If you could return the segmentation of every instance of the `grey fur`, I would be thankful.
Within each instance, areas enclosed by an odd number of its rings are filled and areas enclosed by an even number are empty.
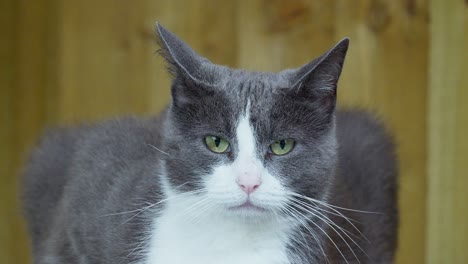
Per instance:
[[[25,170],[23,189],[24,210],[31,236],[35,264],[70,263],[133,263],[142,257],[135,248],[140,244],[142,251],[147,244],[143,243],[157,210],[149,210],[136,214],[110,214],[137,210],[147,203],[156,203],[165,197],[160,184],[161,163],[166,169],[170,186],[183,192],[200,188],[200,176],[211,171],[213,164],[233,162],[237,154],[235,131],[239,117],[250,101],[250,119],[256,135],[258,155],[266,168],[279,173],[289,188],[300,194],[339,206],[381,213],[371,214],[342,211],[357,221],[356,225],[369,241],[359,238],[355,239],[368,256],[352,245],[354,251],[362,263],[392,263],[396,245],[397,214],[396,199],[397,168],[391,139],[376,119],[363,111],[335,111],[336,89],[349,41],[345,39],[320,57],[296,70],[287,70],[277,73],[249,72],[216,65],[198,55],[174,35],[158,25],[162,53],[173,76],[172,103],[160,117],[150,118],[129,117],[72,128],[56,129],[46,134],[33,152]],[[343,263],[343,258],[322,233],[318,241],[299,227],[296,233],[306,236],[313,250],[306,250],[301,243],[292,243],[289,250],[298,263],[325,263],[320,247],[324,247],[330,263]],[[232,149],[227,155],[214,154],[205,147],[202,139],[208,134],[218,135],[230,140]],[[285,137],[294,138],[298,144],[290,154],[283,156],[272,156],[267,146],[274,140]],[[350,250],[340,239],[335,238],[349,263],[356,261]],[[329,214],[330,218],[353,234],[357,231],[342,218]],[[337,235],[321,222],[322,227],[332,236]]]

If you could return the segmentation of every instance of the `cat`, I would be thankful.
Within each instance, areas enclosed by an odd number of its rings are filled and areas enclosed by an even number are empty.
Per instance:
[[[46,133],[32,153],[24,171],[22,195],[25,215],[31,237],[34,264],[72,263],[199,264],[294,264],[317,263],[393,263],[397,237],[398,213],[396,202],[397,178],[397,163],[392,138],[381,123],[372,114],[359,110],[336,110],[336,92],[349,42],[347,38],[313,61],[297,69],[289,69],[277,73],[253,72],[216,65],[197,54],[174,34],[158,24],[156,29],[161,49],[172,77],[170,106],[158,117],[127,117],[74,127],[57,128]]]

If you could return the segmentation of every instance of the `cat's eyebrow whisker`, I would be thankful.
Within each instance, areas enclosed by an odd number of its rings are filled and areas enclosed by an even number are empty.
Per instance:
[[[166,152],[162,150],[151,144],[147,143],[146,144],[146,145],[160,152],[161,153],[170,157],[170,156],[171,155]]]

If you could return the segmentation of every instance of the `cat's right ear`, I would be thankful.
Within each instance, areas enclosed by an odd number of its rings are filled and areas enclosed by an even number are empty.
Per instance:
[[[158,23],[156,23],[156,28],[158,35],[158,41],[161,48],[160,53],[167,63],[168,69],[173,78],[172,95],[174,104],[182,104],[203,97],[206,92],[206,87],[210,87],[210,83],[212,82],[212,72],[210,69],[212,64],[205,58],[200,56],[183,41]]]

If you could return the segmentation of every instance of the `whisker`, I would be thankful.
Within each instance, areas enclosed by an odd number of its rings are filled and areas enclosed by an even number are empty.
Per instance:
[[[148,237],[144,239],[142,241],[135,246],[128,254],[119,261],[119,263],[121,263],[125,260],[127,259],[134,254],[134,253],[143,248],[150,242],[151,238],[152,237]]]
[[[198,216],[201,208],[202,209],[203,208],[207,205],[207,201],[209,201],[209,197],[204,197],[202,198],[187,208],[180,212],[179,216],[182,215],[183,215],[188,219],[196,219]]]
[[[151,144],[147,143],[146,144],[146,145],[160,152],[161,153],[170,157],[170,156],[171,155],[166,152],[162,150]]]
[[[288,192],[288,194],[295,196],[297,196],[311,201],[314,202],[321,204],[325,206],[343,210],[361,213],[372,214],[383,214],[385,213],[368,211],[354,209],[341,207],[339,206],[334,205],[312,198],[292,192]]]
[[[99,218],[104,217],[120,215],[136,212],[138,212],[142,210],[146,210],[147,207],[155,206],[154,205],[153,203],[145,202],[143,203],[148,205],[141,208],[140,208],[128,211],[113,213],[102,215],[98,216]],[[189,183],[190,182],[186,182],[182,184],[175,187],[176,190],[185,185]],[[189,191],[191,192],[186,192],[182,194],[194,194],[193,191]],[[169,200],[170,199],[164,199],[160,201],[158,202],[161,202]],[[202,190],[203,189],[199,189],[199,190],[195,190],[196,193],[199,193],[197,192]],[[160,196],[163,196],[159,194],[157,194]]]
[[[191,219],[193,219],[195,224],[201,223],[199,222],[203,220],[202,216],[209,213],[213,212],[213,211],[217,208],[210,203],[209,202],[205,202],[204,207],[199,206],[201,207],[200,208],[196,215]]]
[[[358,236],[351,232],[339,226],[330,218],[320,211],[320,207],[315,207],[310,204],[307,203],[298,199],[292,198],[291,197],[291,201],[299,203],[307,209],[312,210],[316,213],[324,217],[325,218],[345,233],[349,234],[357,238],[359,238]],[[367,241],[366,237],[358,230],[357,230],[363,238]],[[346,217],[343,218],[346,220]],[[329,211],[324,211],[327,212]],[[335,215],[337,214],[332,214]]]
[[[340,212],[332,207],[327,203],[321,201],[305,196],[290,192],[289,194],[293,196],[299,197],[305,199],[309,201],[314,202],[326,207],[335,212],[345,219],[367,242],[370,242],[364,234],[351,222],[350,218],[349,218],[345,216]],[[322,209],[323,208],[317,207],[318,210]]]
[[[149,205],[141,208],[140,208],[128,211],[121,212],[108,214],[98,216],[98,218],[106,217],[110,216],[114,216],[127,214],[135,212],[138,212],[142,210],[145,210],[145,208],[151,206]]]
[[[286,210],[286,212],[302,225],[313,237],[322,253],[322,254],[325,258],[328,264],[329,263],[330,263],[324,249],[323,250],[322,244],[314,231],[310,229],[310,227],[307,222],[308,221],[304,221],[295,214],[289,208],[285,207],[281,209],[284,210]],[[311,251],[310,247],[307,242],[307,241],[301,232],[302,237],[303,237],[307,244],[307,248]]]
[[[343,258],[347,264],[349,264],[348,260],[347,259],[337,245],[333,240],[322,227],[321,227],[316,223],[297,210],[293,207],[288,205],[289,208],[297,213],[310,222],[315,226],[327,237],[337,250]]]
[[[363,249],[348,235],[342,230],[344,229],[340,227],[335,223],[328,218],[327,217],[328,221],[321,217],[322,216],[316,215],[316,214],[306,210],[303,206],[299,204],[294,204],[299,208],[307,212],[308,213],[310,213],[317,218],[322,221],[330,227],[341,239],[347,246],[358,262],[359,264],[360,262],[360,260],[359,259],[352,248],[347,241],[334,227],[335,226],[349,238],[359,249],[365,253]]]
[[[332,215],[342,218],[348,221],[351,221],[356,223],[360,223],[359,221],[344,215],[343,213],[339,212],[337,213],[333,211],[330,210],[332,209],[327,210],[327,209],[320,207],[324,205],[319,205],[321,206],[316,206],[316,209],[326,213]],[[310,202],[309,200],[308,202]]]
[[[203,188],[199,190],[196,190],[172,196],[165,199],[159,201],[148,206],[141,210],[137,213],[120,224],[117,226],[121,226],[130,221],[139,215],[148,210],[158,205],[173,199],[179,198],[184,196],[191,195],[204,192]]]

